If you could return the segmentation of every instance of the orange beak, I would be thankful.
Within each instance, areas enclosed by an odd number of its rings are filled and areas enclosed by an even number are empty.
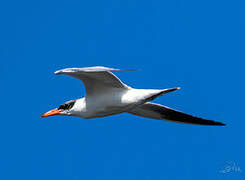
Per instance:
[[[51,110],[42,115],[41,117],[46,117],[60,114],[62,111],[57,109],[52,109],[54,110]]]

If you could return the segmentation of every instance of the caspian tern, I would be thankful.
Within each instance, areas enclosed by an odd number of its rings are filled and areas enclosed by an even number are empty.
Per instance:
[[[183,123],[205,125],[226,125],[223,123],[196,117],[183,113],[162,105],[149,102],[160,96],[179,89],[179,88],[162,89],[158,90],[154,89],[137,89],[129,87],[118,78],[110,71],[126,71],[121,69],[117,69],[99,66],[94,67],[76,68],[68,68],[56,71],[55,74],[62,74],[74,77],[80,79],[84,83],[85,89],[85,97],[78,99],[69,101],[50,111],[42,115],[42,117],[46,117],[54,115],[77,116],[85,119],[101,117],[127,112],[128,113],[139,116],[156,119],[172,121]]]

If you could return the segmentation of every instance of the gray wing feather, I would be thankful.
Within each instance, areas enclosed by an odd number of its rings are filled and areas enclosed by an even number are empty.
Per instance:
[[[107,91],[111,89],[112,88],[128,88],[128,86],[126,85],[118,78],[112,73],[109,71],[127,71],[123,69],[118,69],[105,67],[99,66],[95,66],[95,67],[75,68],[68,68],[56,71],[55,74],[57,75],[62,74],[74,77],[79,79],[83,82],[85,87],[86,95],[87,96],[93,95],[97,93],[101,93],[103,91]]]
[[[95,67],[91,67],[75,68],[68,68],[56,71],[55,74],[73,73],[82,72],[99,72],[114,71],[135,71],[135,69],[119,69],[106,67],[100,66],[93,66]]]
[[[139,106],[135,108],[128,112],[130,113],[138,116],[151,118],[156,119],[171,121],[182,123],[192,124],[207,125],[225,125],[225,124],[211,120],[207,120],[183,113],[167,107],[165,106],[153,103],[146,103],[144,104]]]

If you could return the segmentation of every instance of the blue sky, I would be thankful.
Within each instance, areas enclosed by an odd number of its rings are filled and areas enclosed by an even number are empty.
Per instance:
[[[182,179],[242,179],[245,171],[244,144],[244,108],[245,26],[245,1],[199,0],[154,0],[150,1],[134,0],[114,0],[66,1],[51,0],[21,1],[0,1],[1,26],[0,31],[0,80],[1,84],[0,167],[0,179],[26,180],[30,179],[75,180],[86,179],[90,180],[139,179],[145,180]],[[133,87],[142,88],[169,88],[179,86],[183,89],[156,99],[157,102],[197,116],[227,123],[227,127],[211,127],[180,124],[143,118],[125,114],[90,120],[85,120],[74,117],[60,117],[40,118],[41,114],[61,104],[65,101],[78,98],[84,95],[84,88],[78,80],[63,76],[56,76],[52,73],[60,68],[93,66],[100,65],[117,68],[134,68],[140,70],[135,72],[116,72],[123,82]],[[218,172],[229,165],[228,161],[241,168],[242,172],[233,171],[226,173]]]

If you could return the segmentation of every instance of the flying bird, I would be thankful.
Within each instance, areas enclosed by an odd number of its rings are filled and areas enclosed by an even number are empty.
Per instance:
[[[128,70],[111,68],[100,66],[94,66],[96,67],[74,68],[68,68],[56,71],[55,74],[58,75],[62,74],[74,77],[82,81],[85,87],[85,97],[78,99],[66,102],[55,109],[49,111],[41,116],[46,117],[55,115],[76,116],[86,119],[102,117],[123,113],[128,113],[139,116],[144,117],[162,120],[172,121],[182,123],[205,125],[217,125],[222,126],[226,124],[211,120],[207,120],[189,115],[162,105],[149,102],[156,98],[165,94],[179,89],[179,87],[167,89],[136,89],[128,86],[112,73],[112,71],[126,71]]]

